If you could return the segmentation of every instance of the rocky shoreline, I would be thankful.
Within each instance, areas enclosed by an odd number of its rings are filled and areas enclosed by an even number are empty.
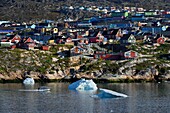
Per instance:
[[[26,75],[21,73],[21,71],[16,72],[18,73],[10,73],[10,77],[9,75],[3,76],[5,75],[0,74],[0,83],[22,83],[25,78],[30,77],[34,79],[36,83],[41,83],[58,82],[73,82],[82,78],[91,79],[97,83],[140,83],[151,82],[155,82],[170,81],[170,78],[166,78],[158,75],[142,76],[133,76],[123,75],[119,75],[105,76],[107,75],[99,76],[94,76],[94,74],[87,75],[81,74],[63,76],[59,74],[51,74],[41,75],[40,73],[36,72],[30,72],[29,75],[27,73]]]
[[[56,57],[53,52],[37,51],[29,51],[16,49],[11,51],[3,50],[1,52],[1,56],[0,61],[1,59],[0,65],[1,63],[0,72],[0,83],[14,83],[12,82],[22,83],[25,78],[28,77],[34,78],[35,82],[72,82],[75,80],[83,78],[92,79],[97,82],[102,82],[106,83],[113,82],[118,82],[122,83],[126,82],[154,82],[165,81],[170,80],[170,60],[164,60],[154,57],[131,59],[117,61],[103,60],[98,60],[94,59],[92,60],[83,58],[81,59],[76,57],[75,59],[69,58],[64,58],[64,59]]]

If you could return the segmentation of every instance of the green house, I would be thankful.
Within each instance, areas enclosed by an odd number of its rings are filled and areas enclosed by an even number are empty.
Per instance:
[[[128,17],[129,15],[129,13],[127,12],[112,12],[111,16],[112,14],[112,17]]]
[[[157,12],[153,11],[145,11],[144,14],[146,16],[153,16],[157,15]]]

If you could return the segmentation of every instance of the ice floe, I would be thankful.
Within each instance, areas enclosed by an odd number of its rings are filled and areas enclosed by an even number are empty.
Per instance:
[[[98,98],[115,98],[124,97],[122,98],[129,97],[127,95],[120,93],[107,89],[100,88],[99,91],[99,93],[95,95],[94,95],[91,97]]]
[[[35,83],[34,79],[32,78],[26,78],[23,82],[23,84],[28,85],[34,85]]]
[[[72,90],[84,91],[97,90],[98,89],[96,84],[94,83],[92,79],[90,80],[81,79],[69,85],[69,89]]]
[[[37,89],[21,89],[18,91],[28,91],[33,92],[36,91],[34,92],[39,91],[50,91],[50,88],[49,88],[45,86],[42,86]]]

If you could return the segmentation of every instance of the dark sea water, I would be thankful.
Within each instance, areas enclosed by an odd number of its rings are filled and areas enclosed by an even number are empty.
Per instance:
[[[103,88],[110,89],[117,92],[126,94],[130,97],[124,98],[109,98],[105,99],[93,98],[91,96],[95,92],[80,92],[69,90],[68,87],[69,83],[53,83],[43,84],[44,86],[48,86],[52,90],[49,92],[25,91],[22,89],[35,89],[43,85],[37,83],[31,87],[25,86],[22,84],[16,84],[11,83],[5,84],[0,84],[0,113],[170,113],[170,83],[161,83],[160,84],[156,83],[117,83],[101,84],[97,84],[98,87]]]

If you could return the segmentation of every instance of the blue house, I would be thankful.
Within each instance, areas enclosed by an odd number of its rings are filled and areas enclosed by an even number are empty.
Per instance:
[[[147,19],[143,16],[132,16],[131,19],[132,22],[138,22],[146,20]]]
[[[145,26],[147,27],[142,27],[141,30],[143,32],[150,32],[154,34],[156,33],[157,35],[157,33],[161,34],[162,30],[162,27],[156,26],[149,27]]]
[[[140,13],[137,13],[133,16],[145,16],[144,12]]]
[[[110,26],[108,27],[113,28],[127,28],[132,27],[132,23],[126,22],[117,22],[110,24]]]
[[[170,18],[170,14],[165,14],[164,17],[166,18]]]
[[[89,23],[96,23],[100,22],[99,17],[92,17],[89,19]]]
[[[0,34],[4,34],[13,33],[15,31],[14,28],[10,27],[11,28],[7,27],[0,27]]]

